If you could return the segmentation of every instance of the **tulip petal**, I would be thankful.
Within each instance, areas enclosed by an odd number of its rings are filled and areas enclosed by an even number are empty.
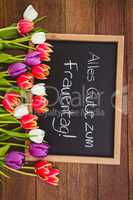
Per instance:
[[[31,20],[31,21],[35,20],[38,16],[38,12],[36,11],[32,5],[29,5],[25,10],[23,15],[24,19]]]
[[[58,185],[59,179],[58,177],[54,176],[52,177],[48,177],[48,180],[46,182],[51,185],[56,186]]]
[[[54,169],[54,168],[50,170],[49,177],[51,177],[56,176],[60,174],[60,170],[58,169]]]
[[[31,38],[31,42],[34,44],[42,44],[46,41],[46,37],[44,32],[37,32],[33,34]]]

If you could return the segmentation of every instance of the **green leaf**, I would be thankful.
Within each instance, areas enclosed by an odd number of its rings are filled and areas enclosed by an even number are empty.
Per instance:
[[[0,148],[0,157],[6,156],[5,155],[9,149],[10,148],[10,144],[9,146],[8,144]]]
[[[0,91],[7,92],[11,92],[9,91],[16,92],[20,92],[22,90],[20,88],[16,87],[8,87],[10,88],[4,87],[0,87]]]
[[[5,39],[12,39],[17,37],[18,35],[17,27],[13,25],[13,26],[6,27],[4,28],[0,28],[0,38]]]
[[[18,122],[18,120],[13,116],[9,114],[0,114],[0,122],[1,120],[5,121],[8,120],[6,121],[11,121]]]
[[[48,31],[46,29],[37,27],[33,30],[34,34],[36,32],[41,32],[48,33]]]
[[[7,79],[1,78],[0,81],[0,86],[12,86],[12,85]]]
[[[1,107],[0,108],[0,113],[6,113],[8,112]]]
[[[7,61],[12,58],[12,56],[8,54],[4,53],[0,53],[0,63],[2,63],[6,61]]]

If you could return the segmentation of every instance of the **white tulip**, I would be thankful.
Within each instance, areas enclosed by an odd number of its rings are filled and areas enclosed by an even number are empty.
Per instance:
[[[31,141],[37,143],[42,143],[45,136],[45,132],[41,129],[33,129],[29,131],[29,136]]]
[[[18,106],[15,108],[15,109],[13,114],[15,118],[16,117],[18,119],[20,119],[25,115],[29,114],[29,110],[27,105],[26,104],[22,104]]]
[[[31,42],[34,44],[42,44],[46,41],[46,37],[44,32],[37,32],[33,34],[32,33]]]
[[[35,85],[31,88],[31,93],[34,95],[47,96],[46,91],[45,84],[43,83],[39,83]]]
[[[36,19],[38,17],[38,13],[34,8],[32,5],[29,5],[24,12],[23,16],[24,18],[24,19],[32,21]]]

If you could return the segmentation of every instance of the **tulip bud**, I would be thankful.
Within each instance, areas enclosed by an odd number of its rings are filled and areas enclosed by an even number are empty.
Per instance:
[[[48,148],[49,148],[48,144],[42,144],[44,143],[38,144],[33,143],[31,144],[30,145],[29,150],[30,154],[34,157],[41,158],[42,157],[46,157],[48,154]]]
[[[36,65],[32,67],[32,74],[35,78],[43,80],[43,79],[47,79],[48,74],[49,76],[49,71],[50,67],[49,66],[44,64],[39,64],[41,65]]]
[[[27,129],[39,128],[37,127],[37,123],[38,117],[36,115],[30,114],[26,114],[28,115],[24,115],[20,120],[20,121],[22,128]]]
[[[32,21],[36,19],[38,17],[38,13],[34,8],[32,5],[29,5],[24,12],[23,16],[24,18],[24,19]]]
[[[17,78],[16,82],[17,80],[17,85],[22,89],[30,89],[32,87],[33,83],[33,78],[32,74],[28,73],[25,73],[21,75]]]
[[[31,88],[31,93],[34,95],[47,96],[46,91],[45,84],[43,83],[39,83],[35,85]]]
[[[45,98],[41,96],[34,96],[33,99],[32,106],[35,112],[36,111],[38,113],[45,113],[50,109],[47,108],[48,104],[48,100]]]
[[[29,133],[30,140],[33,142],[38,143],[42,143],[45,136],[45,132],[41,129],[32,129]]]
[[[25,62],[27,65],[32,66],[37,65],[41,63],[40,56],[40,52],[35,51],[30,53],[29,53],[26,55]]]
[[[22,19],[18,22],[17,27],[17,29],[19,33],[23,36],[32,31],[34,27],[34,23],[31,21],[26,19]]]
[[[9,152],[5,158],[6,165],[14,169],[18,170],[19,169],[23,166],[24,158],[24,153],[16,151],[12,151],[10,152]]]
[[[36,47],[36,51],[40,52],[40,57],[42,61],[50,61],[50,53],[51,53],[54,51],[50,48],[52,48],[52,45],[49,44],[45,42],[45,43],[37,45]]]
[[[14,111],[14,114],[13,115],[18,119],[20,119],[25,115],[29,114],[29,110],[27,105],[26,104],[22,104],[18,106],[17,106]]]
[[[22,74],[27,71],[27,66],[23,63],[12,63],[14,64],[10,64],[8,68],[8,72],[10,76],[15,77],[20,76],[18,75]]]
[[[35,164],[35,172],[41,179],[45,181],[49,184],[55,186],[57,186],[59,181],[59,178],[57,177],[60,173],[60,170],[55,168],[56,167],[53,167],[52,163],[49,162],[45,160],[44,161],[40,161]]]
[[[14,108],[20,104],[21,102],[20,98],[20,94],[15,92],[9,92],[7,93],[6,93],[2,101],[2,104],[3,106],[7,111],[12,113],[13,111],[14,113]]]
[[[34,44],[42,44],[46,41],[46,37],[44,32],[37,32],[33,34],[32,33],[31,42]]]

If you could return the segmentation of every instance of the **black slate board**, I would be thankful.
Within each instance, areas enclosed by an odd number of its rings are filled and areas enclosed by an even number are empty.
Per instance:
[[[48,140],[50,147],[49,154],[56,155],[67,155],[107,157],[113,157],[114,151],[114,124],[115,114],[113,105],[115,104],[115,98],[111,98],[115,90],[116,73],[117,51],[117,42],[97,42],[63,41],[49,41],[54,47],[50,65],[51,67],[51,75],[45,82],[47,86],[47,91],[50,111],[46,114],[39,117],[39,126],[46,131],[46,139]],[[66,124],[69,125],[61,130],[66,133],[59,132],[61,123]],[[70,85],[64,88],[64,94],[63,91],[63,82]],[[57,93],[57,89],[60,96],[57,103],[54,102],[57,100]],[[86,114],[85,109],[92,112],[92,115]],[[78,102],[77,95],[80,95],[81,104]],[[70,67],[70,62],[78,64],[73,65],[71,70]],[[73,112],[73,114],[64,113],[66,108],[67,111]],[[89,137],[89,140],[87,144],[87,137]],[[70,97],[72,98],[72,102],[70,102]],[[93,117],[93,112],[95,113]]]

